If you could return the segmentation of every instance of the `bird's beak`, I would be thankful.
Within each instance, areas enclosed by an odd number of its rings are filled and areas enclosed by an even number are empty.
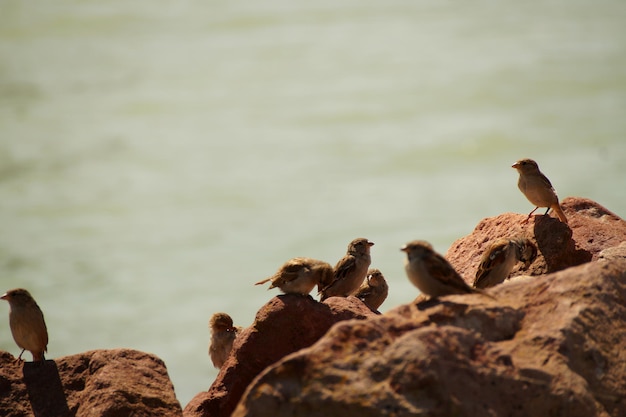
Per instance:
[[[374,243],[370,241],[369,240],[367,244],[369,245],[367,246],[371,246],[370,247],[374,245]]]
[[[401,251],[406,252],[407,250],[407,246],[405,245],[401,247],[400,250]]]
[[[0,299],[7,300],[8,296],[8,294],[7,293],[3,294],[0,298]]]
[[[517,169],[518,167],[519,169],[520,164],[517,162],[513,164],[512,167],[513,168]]]

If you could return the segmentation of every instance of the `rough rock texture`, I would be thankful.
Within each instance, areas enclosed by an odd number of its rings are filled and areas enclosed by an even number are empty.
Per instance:
[[[234,413],[233,417],[280,416],[508,416],[626,416],[626,253],[626,222],[595,203],[587,200],[573,198],[564,200],[564,209],[570,220],[571,233],[557,219],[534,217],[523,229],[539,244],[540,256],[526,273],[537,276],[517,277],[489,290],[496,300],[479,295],[456,295],[400,306],[380,316],[338,323],[314,345],[289,355],[264,370],[248,387]],[[472,235],[455,243],[447,254],[468,279],[473,276],[481,251],[476,251],[489,240],[510,234],[526,216],[507,214],[481,222]]]
[[[539,215],[534,215],[526,222],[527,214],[506,213],[495,217],[483,219],[476,227],[473,233],[454,242],[445,256],[469,284],[473,282],[481,256],[491,243],[500,237],[510,237],[520,235],[528,237],[538,247],[538,257],[526,271],[520,262],[512,271],[511,276],[522,275],[539,275],[559,271],[569,267],[582,264],[597,259],[601,250],[616,246],[626,240],[626,222],[602,206],[588,199],[570,197],[562,200],[562,207],[568,217],[569,227],[554,217]]]
[[[402,306],[377,318],[339,323],[315,345],[285,358],[262,373],[250,386],[233,416],[365,416],[581,416],[626,416],[626,272],[626,261],[611,262],[596,262],[541,277],[513,280],[497,287],[491,292],[499,298],[496,302],[474,295],[444,297],[441,301]]]
[[[242,332],[235,342],[233,352],[221,370],[208,392],[203,392],[194,397],[184,409],[184,417],[194,416],[213,417],[230,416],[247,386],[263,369],[289,354],[311,345],[326,333],[331,326],[340,321],[351,319],[362,319],[376,315],[358,299],[354,297],[342,298],[333,296],[321,303],[308,296],[294,295],[280,295],[273,298],[259,310],[253,324]]]
[[[108,417],[147,416],[155,417],[162,416],[173,417],[182,415],[181,407],[175,396],[173,386],[168,376],[165,364],[156,356],[128,349],[116,349],[114,350],[96,350],[46,361],[42,363],[25,362],[20,364],[15,362],[15,357],[7,352],[0,352],[0,415],[8,417],[28,416],[41,417],[63,417],[67,416],[88,417],[104,416]]]

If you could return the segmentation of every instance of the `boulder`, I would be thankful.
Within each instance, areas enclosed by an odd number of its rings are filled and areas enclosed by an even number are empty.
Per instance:
[[[14,356],[7,352],[0,352],[0,415],[8,417],[28,416],[43,417],[89,416],[126,417],[131,415],[135,417],[182,416],[181,407],[175,396],[174,390],[163,361],[153,355],[129,349],[115,349],[113,350],[95,350],[42,362],[16,362]]]
[[[320,338],[337,322],[350,319],[363,319],[377,315],[356,297],[331,297],[323,302],[317,302],[312,297],[293,294],[283,294],[273,298],[258,311],[254,323],[243,331],[234,343],[233,351],[208,391],[199,393],[186,406],[183,413],[185,417],[229,417],[249,384],[265,368],[291,353],[312,345]]]
[[[511,276],[522,275],[540,275],[558,271],[598,259],[601,251],[618,245],[626,240],[626,221],[592,200],[576,197],[568,197],[562,201],[562,207],[568,217],[569,225],[562,224],[556,217],[534,215],[527,221],[527,214],[505,213],[498,216],[484,219],[479,223],[471,234],[455,241],[444,255],[470,285],[472,284],[482,255],[492,242],[501,237],[526,236],[538,247],[538,257],[527,269],[520,263],[512,271]]]
[[[480,294],[454,295],[399,306],[382,315],[336,323],[316,344],[287,356],[262,371],[249,385],[232,415],[236,417],[287,416],[451,416],[516,416],[563,415],[574,416],[626,416],[626,349],[626,245],[626,222],[595,202],[579,198],[567,198],[562,204],[570,222],[568,226],[551,217],[535,216],[525,223],[526,216],[509,213],[482,221],[470,235],[454,243],[446,255],[452,264],[471,282],[481,255],[488,243],[497,238],[522,233],[535,242],[540,254],[528,270],[515,269],[511,275],[515,277],[489,290],[495,301]]]
[[[626,260],[593,262],[548,275],[511,280],[494,288],[495,301],[479,295],[458,295],[443,297],[435,302],[403,305],[381,316],[360,321],[352,320],[337,324],[313,346],[288,356],[264,371],[250,385],[232,416],[239,417],[323,416],[328,417],[367,416],[534,416],[563,415],[577,417],[626,415],[626,349]]]

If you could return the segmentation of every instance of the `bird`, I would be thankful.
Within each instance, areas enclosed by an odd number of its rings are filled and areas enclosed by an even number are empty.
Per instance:
[[[532,204],[536,206],[528,215],[526,222],[536,210],[541,207],[547,207],[544,217],[551,209],[554,210],[561,222],[568,224],[568,220],[562,209],[556,192],[548,178],[540,171],[537,162],[527,158],[518,161],[511,166],[519,172],[518,187],[521,191]]]
[[[47,352],[48,336],[47,329],[43,314],[39,306],[29,292],[25,289],[21,288],[16,288],[8,291],[0,297],[0,299],[8,301],[10,310],[9,315],[9,322],[12,335],[18,347],[22,349],[17,361],[21,361],[22,354],[27,350],[31,352],[34,362],[45,361],[44,351]]]
[[[424,294],[434,298],[451,294],[462,294],[479,293],[494,298],[480,290],[470,287],[444,257],[435,251],[430,243],[422,240],[414,240],[403,246],[400,250],[407,254],[405,261],[405,271],[410,281]]]
[[[370,249],[374,243],[365,238],[356,238],[349,243],[346,255],[338,261],[334,268],[334,274],[331,281],[322,282],[323,287],[317,292],[321,295],[320,302],[332,296],[346,297],[359,288],[365,278],[371,262]]]
[[[209,355],[214,366],[218,369],[222,367],[229,355],[234,341],[240,333],[242,328],[238,326],[234,326],[232,318],[228,314],[221,312],[213,314],[209,322],[209,327],[211,331],[211,339],[209,347]]]
[[[373,268],[368,270],[365,281],[363,283],[352,295],[358,298],[372,310],[376,311],[385,300],[388,294],[388,285],[383,275],[379,269]]]
[[[331,265],[326,262],[320,260],[304,257],[297,257],[289,260],[283,264],[275,274],[270,277],[255,283],[255,285],[261,285],[271,281],[270,290],[277,287],[283,292],[289,294],[297,294],[308,295],[314,287],[322,281],[327,281],[333,278],[333,269]]]
[[[537,253],[537,248],[530,240],[524,237],[519,237],[515,238],[501,238],[492,243],[486,251],[482,255],[473,285],[476,288],[485,288],[492,287],[501,283],[508,277],[514,266],[518,261],[522,261],[528,266],[536,259]]]

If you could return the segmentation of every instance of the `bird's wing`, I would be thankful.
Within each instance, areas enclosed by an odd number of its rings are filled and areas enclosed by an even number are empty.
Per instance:
[[[271,281],[272,283],[270,288],[278,287],[297,278],[302,274],[310,271],[310,267],[300,258],[295,258],[288,261],[284,264],[281,267],[274,275],[258,282],[254,285],[261,285]]]
[[[321,293],[333,285],[338,281],[342,279],[353,270],[356,266],[356,258],[351,255],[346,255],[338,262],[334,269],[334,277],[332,281],[319,291]]]
[[[502,264],[506,261],[506,253],[508,245],[508,241],[501,241],[495,243],[489,247],[483,256],[477,270],[474,285],[476,287],[478,283],[482,280],[495,268]]]
[[[472,292],[472,288],[467,285],[463,279],[444,257],[438,254],[433,254],[435,255],[424,258],[426,268],[430,271],[431,275],[442,282],[463,292]]]
[[[284,284],[290,282],[311,271],[310,267],[298,259],[294,259],[283,265],[283,266],[274,276],[272,280],[274,287],[283,285]]]
[[[539,176],[543,184],[550,188],[556,193],[556,191],[552,185],[550,181],[543,173],[539,172]]]
[[[372,286],[371,288],[367,283],[364,283],[360,288],[353,293],[354,296],[358,298],[362,299],[372,294],[373,290]]]

